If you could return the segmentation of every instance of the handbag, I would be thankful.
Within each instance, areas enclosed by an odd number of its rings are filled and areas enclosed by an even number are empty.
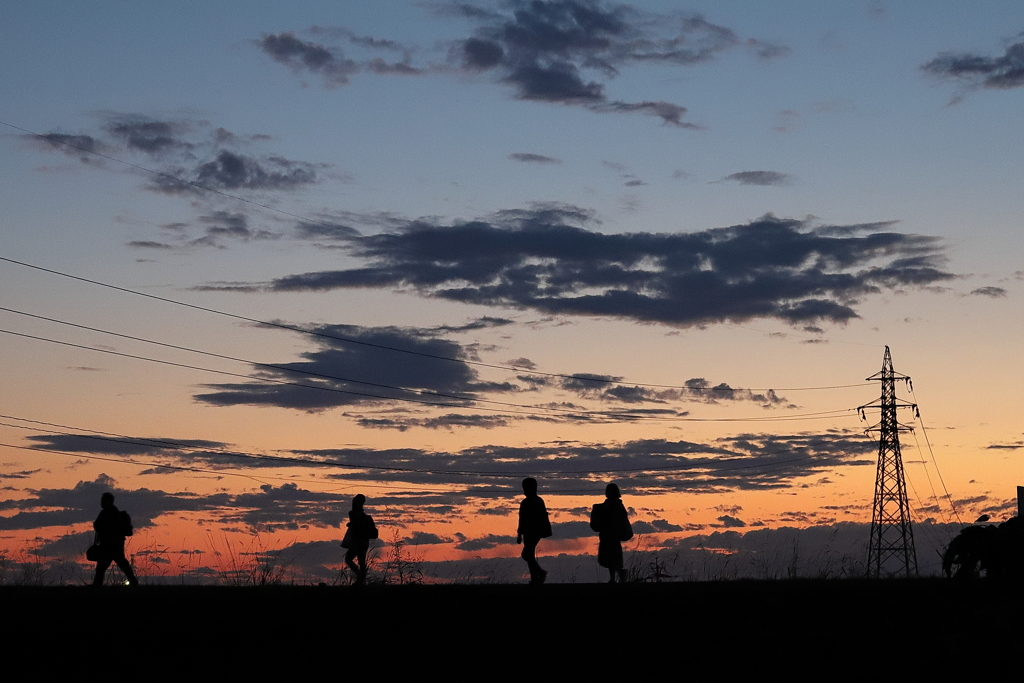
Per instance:
[[[101,547],[94,543],[86,550],[86,557],[88,561],[93,562],[98,562],[100,559],[101,551]]]
[[[350,548],[351,544],[351,528],[348,528],[341,542],[341,547],[346,549]]]

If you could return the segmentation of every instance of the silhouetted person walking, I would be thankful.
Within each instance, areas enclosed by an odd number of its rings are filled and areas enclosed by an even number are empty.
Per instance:
[[[362,585],[365,581],[367,572],[366,557],[371,540],[378,538],[379,533],[371,517],[365,513],[363,509],[366,499],[364,495],[358,494],[353,499],[346,533],[340,546],[347,549],[345,557],[345,563],[356,575],[355,585]],[[353,561],[358,559],[358,565]]]
[[[627,574],[624,566],[621,542],[630,540],[633,534],[626,510],[621,500],[620,490],[615,483],[609,483],[605,489],[606,498],[605,502],[593,505],[590,526],[599,536],[598,563],[609,570],[609,583],[615,583],[617,573],[620,582],[626,582]]]
[[[520,502],[519,517],[519,523],[517,531],[517,543],[522,543],[524,547],[521,556],[527,562],[531,577],[531,584],[543,584],[548,573],[541,568],[536,559],[536,548],[541,538],[546,538],[552,536],[552,531],[544,501],[537,494],[537,481],[532,478],[525,478],[522,483],[525,498]]]
[[[125,555],[125,538],[134,534],[130,518],[127,513],[118,509],[114,504],[114,496],[108,492],[101,495],[101,511],[94,523],[95,535],[92,551],[97,565],[93,586],[102,586],[105,573],[112,562],[116,563],[130,585],[135,586],[138,582],[133,570]]]

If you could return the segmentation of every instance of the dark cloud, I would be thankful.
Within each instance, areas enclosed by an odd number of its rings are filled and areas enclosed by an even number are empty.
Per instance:
[[[550,164],[561,164],[562,160],[557,158],[531,153],[513,153],[508,155],[509,159],[517,161],[529,163]]]
[[[414,220],[406,228],[347,239],[348,252],[369,262],[362,267],[285,276],[264,285],[250,285],[249,291],[299,292],[351,288],[405,288],[433,298],[490,306],[530,309],[553,315],[605,316],[683,326],[771,317],[794,324],[843,323],[857,317],[856,307],[862,297],[903,288],[931,285],[956,277],[940,269],[944,260],[939,238],[891,232],[889,223],[814,227],[806,221],[777,218],[769,214],[747,224],[682,234],[648,233],[605,234],[587,229],[590,213],[572,206],[538,205],[530,209],[499,212],[488,219],[444,225],[429,219]]]
[[[429,329],[438,334],[467,332],[491,328],[502,327],[514,324],[515,321],[510,319],[491,316],[482,316],[463,325],[455,326],[444,325]]]
[[[649,522],[655,530],[660,533],[671,533],[685,530],[683,526],[675,524],[663,519],[654,519]]]
[[[788,174],[772,171],[745,171],[731,174],[723,178],[718,182],[729,181],[734,181],[744,185],[769,186],[781,186],[790,184],[792,177]]]
[[[203,236],[187,241],[187,246],[209,246],[220,247],[224,239],[246,242],[252,240],[265,240],[277,238],[281,235],[262,229],[252,229],[249,224],[249,218],[246,214],[219,210],[208,214],[199,216],[196,222],[206,226]]]
[[[979,296],[984,296],[992,298],[1005,298],[1008,294],[1007,290],[1003,288],[994,286],[986,286],[975,289],[970,292],[970,295]]]
[[[700,16],[665,16],[648,13],[627,5],[613,5],[591,0],[552,0],[548,2],[513,1],[504,5],[501,12],[469,12],[449,6],[451,14],[477,20],[480,25],[473,36],[461,42],[457,51],[459,64],[467,71],[496,71],[498,81],[513,88],[520,99],[587,107],[596,112],[641,113],[659,117],[667,124],[682,127],[695,127],[682,121],[686,108],[668,102],[652,101],[633,103],[611,100],[606,95],[605,84],[619,74],[621,67],[639,64],[691,65],[707,61],[742,42],[730,29],[710,23]]]
[[[699,129],[700,126],[682,121],[682,117],[688,112],[687,108],[664,101],[645,101],[637,103],[613,102],[592,106],[593,110],[602,113],[632,113],[637,112],[660,117],[664,123],[683,128]]]
[[[378,480],[382,477],[413,483],[465,485],[467,495],[495,495],[507,486],[506,495],[513,495],[519,479],[532,475],[543,481],[543,488],[563,493],[602,494],[608,475],[614,476],[625,492],[629,488],[633,494],[669,491],[709,492],[713,491],[783,489],[794,485],[794,480],[846,466],[867,466],[875,463],[870,456],[878,444],[853,431],[834,430],[826,433],[807,433],[788,436],[746,435],[710,444],[652,439],[600,444],[565,442],[526,447],[481,446],[454,452],[436,452],[414,449],[369,451],[364,449],[329,449],[296,452],[330,462],[356,464],[378,463],[408,469],[402,472],[348,473],[345,478]]]
[[[67,452],[73,452],[130,456],[139,455],[165,455],[177,452],[179,448],[196,449],[222,449],[228,446],[224,443],[206,440],[186,439],[177,439],[158,437],[124,439],[117,437],[106,437],[94,435],[57,434],[29,436],[27,439],[39,445],[39,447]]]
[[[747,523],[735,517],[728,515],[723,515],[717,518],[719,522],[721,522],[723,527],[730,528],[743,527],[747,526]]]
[[[420,531],[416,531],[406,539],[408,545],[433,545],[453,542],[451,538],[442,537],[432,533]]]
[[[264,52],[276,61],[287,66],[297,73],[308,71],[323,78],[326,87],[332,87],[347,84],[350,76],[359,71],[359,66],[353,61],[345,58],[339,49],[330,49],[320,44],[304,41],[296,37],[294,32],[283,32],[279,34],[264,34],[261,40],[257,43]]]
[[[597,534],[592,530],[588,521],[563,521],[557,520],[552,523],[553,529],[553,540],[569,540],[583,538],[596,538]],[[589,518],[589,510],[587,515]]]
[[[95,533],[91,531],[80,533],[68,534],[53,541],[41,544],[32,551],[33,554],[42,557],[82,557],[95,539]]]
[[[347,520],[349,497],[337,494],[314,492],[302,489],[293,483],[286,483],[279,487],[268,484],[261,485],[259,493],[244,493],[233,496],[231,503],[238,511],[227,514],[224,520],[241,522],[254,529],[264,531],[297,530],[304,527],[326,527],[341,528]]]
[[[117,141],[126,146],[129,150],[141,152],[153,156],[159,156],[172,152],[190,151],[195,145],[183,139],[183,135],[187,132],[189,127],[185,122],[179,121],[157,120],[139,115],[127,114],[111,114],[103,128]]]
[[[632,528],[635,534],[640,534],[644,535],[653,534],[672,533],[684,530],[682,526],[670,523],[662,519],[655,519],[650,521],[638,520],[632,522]]]
[[[331,27],[313,26],[308,31],[312,35],[334,41],[343,40],[356,47],[365,50],[396,52],[402,55],[398,61],[389,61],[381,57],[358,61],[346,57],[344,51],[339,47],[300,39],[291,31],[275,34],[266,34],[256,43],[264,52],[276,61],[289,67],[297,74],[307,72],[322,78],[325,87],[331,88],[349,84],[349,77],[363,70],[378,75],[400,75],[413,76],[422,75],[431,70],[414,66],[411,62],[414,49],[392,40],[357,34],[344,27]]]
[[[84,163],[99,165],[97,157],[87,152],[96,152],[145,155],[161,163],[147,189],[169,194],[194,194],[201,191],[200,186],[219,191],[253,190],[266,191],[294,191],[319,182],[318,171],[328,165],[291,160],[276,155],[256,156],[238,150],[268,136],[240,136],[221,128],[211,129],[210,122],[193,119],[155,119],[138,114],[116,113],[102,113],[104,137],[53,133],[45,136],[23,136],[42,149],[57,150],[79,158]],[[139,241],[131,246],[152,246]]]
[[[1017,42],[1006,47],[1003,55],[998,57],[989,57],[968,53],[942,53],[921,67],[925,72],[941,77],[957,79],[973,85],[993,89],[1008,89],[1024,86],[1024,42]]]
[[[767,408],[792,406],[786,398],[779,397],[772,389],[760,394],[747,389],[733,388],[724,382],[714,386],[703,378],[693,378],[686,381],[682,387],[660,388],[622,384],[622,377],[589,373],[577,373],[570,377],[549,378],[523,375],[516,378],[533,388],[553,387],[572,392],[581,397],[597,400],[630,404],[675,402],[683,400],[716,403],[723,401],[749,401],[757,403]]]
[[[1001,450],[1013,450],[1024,449],[1024,441],[1019,441],[1015,442],[1002,444],[994,443],[986,447],[986,449]]]
[[[367,70],[378,75],[405,75],[414,76],[423,75],[424,70],[414,67],[407,63],[403,62],[397,62],[389,63],[381,58],[374,58],[365,65]]]
[[[792,52],[788,46],[759,42],[756,45],[756,55],[762,59],[769,60],[787,56]]]
[[[463,541],[455,545],[455,549],[469,552],[492,549],[500,545],[513,545],[516,541],[515,537],[502,535],[488,534],[486,536]]]
[[[489,414],[483,415],[450,413],[430,418],[404,417],[358,417],[355,422],[364,428],[389,429],[404,431],[413,428],[437,429],[470,428],[481,428],[488,429],[506,426],[515,420],[515,416]]]
[[[220,493],[202,495],[185,492],[171,493],[146,489],[122,490],[107,475],[100,475],[95,481],[79,483],[71,489],[52,489],[30,490],[30,497],[11,501],[0,501],[0,510],[17,510],[15,515],[0,517],[0,530],[30,529],[91,523],[100,511],[100,495],[109,491],[115,494],[115,504],[130,513],[136,529],[152,525],[155,518],[165,514],[177,512],[199,512],[215,516],[224,524],[243,524],[257,531],[293,530],[305,527],[322,527],[341,528],[351,503],[349,496],[303,490],[293,483],[286,483],[279,487],[268,484],[262,485],[258,492],[245,492],[236,494]]]
[[[406,227],[410,224],[409,220],[386,211],[365,213],[349,211],[334,211],[320,214],[316,220],[301,221],[296,227],[297,236],[303,239],[337,241],[345,242],[361,236],[360,227],[374,231],[385,229],[395,230]]]
[[[462,46],[463,60],[462,64],[466,69],[475,70],[487,70],[498,66],[505,55],[502,46],[493,41],[470,38],[465,41]]]
[[[133,240],[126,243],[127,247],[138,249],[172,250],[176,248],[174,245],[154,241],[144,240]]]
[[[658,117],[667,125],[690,128],[698,127],[682,120],[686,107],[663,101],[624,102],[607,97],[605,87],[624,67],[648,64],[686,66],[707,62],[724,51],[745,45],[765,60],[785,54],[788,48],[740,38],[730,29],[711,23],[698,14],[654,14],[625,4],[614,5],[598,0],[509,0],[493,10],[464,3],[432,3],[427,5],[435,16],[468,20],[476,26],[471,35],[450,45],[449,62],[451,67],[469,74],[493,73],[493,80],[512,89],[518,99],[580,106],[602,113],[638,113]],[[347,42],[361,48],[401,52],[401,61],[390,63],[378,57],[361,63],[345,58],[341,48],[301,40],[292,32],[264,35],[258,44],[268,55],[298,72],[306,71],[323,77],[328,86],[342,85],[361,68],[373,73],[417,75],[443,69],[433,65],[419,67],[412,64],[412,49],[390,40],[358,36],[348,29],[312,27],[309,33]]]
[[[469,3],[453,1],[447,2],[428,0],[421,5],[428,7],[435,16],[483,20],[496,20],[501,19],[503,15],[495,11]]]
[[[108,147],[94,136],[83,134],[65,134],[53,132],[42,136],[26,134],[20,136],[22,141],[35,148],[47,151],[56,151],[77,159],[84,164],[95,165],[100,165],[103,160],[94,154],[109,151]]]
[[[316,166],[305,162],[295,161],[276,156],[260,159],[227,150],[221,150],[214,159],[192,168],[177,167],[169,175],[174,177],[160,176],[154,182],[151,189],[170,194],[197,192],[197,188],[191,183],[216,190],[255,190],[292,191],[317,182]],[[181,183],[177,178],[187,181]]]
[[[265,455],[232,451],[228,444],[205,440],[158,437],[109,436],[70,434],[49,434],[26,437],[33,442],[33,447],[44,450],[111,456],[122,456],[138,463],[150,462],[146,458],[158,458],[161,463],[175,466],[196,464],[214,469],[231,468],[250,468],[313,467],[323,464],[316,462],[298,462],[279,455]],[[158,464],[153,468],[145,470],[139,474],[166,474],[173,471]]]
[[[275,364],[276,368],[256,367],[256,372],[269,379],[299,383],[307,386],[259,383],[208,385],[213,392],[196,395],[194,400],[211,405],[270,405],[314,412],[334,407],[364,404],[391,403],[394,398],[430,401],[451,406],[466,403],[458,398],[438,397],[434,393],[470,398],[478,392],[509,390],[509,386],[479,382],[476,371],[460,360],[472,358],[471,351],[457,342],[435,338],[433,331],[394,327],[368,328],[346,325],[321,325],[309,329],[326,336],[317,337],[318,350],[301,353],[302,361]],[[414,353],[396,353],[380,347],[405,349]],[[330,337],[340,337],[352,341],[344,342]],[[445,360],[415,354],[455,359]]]
[[[116,505],[130,512],[134,527],[139,528],[151,525],[154,518],[169,512],[210,510],[229,503],[228,495],[215,495],[204,498],[190,493],[168,493],[143,488],[129,491],[118,488],[116,482],[106,475],[100,475],[92,482],[82,481],[70,489],[29,489],[30,497],[14,500],[0,501],[0,510],[18,510],[14,515],[0,517],[0,530],[34,529],[48,527],[70,527],[77,524],[91,523],[99,513],[101,495],[106,492],[114,492]]]
[[[323,478],[350,481],[385,481],[408,484],[413,492],[375,500],[375,505],[407,506],[412,505],[462,504],[469,498],[503,498],[517,495],[519,481],[526,476],[537,476],[546,491],[592,495],[601,494],[609,476],[632,495],[673,491],[714,492],[789,488],[798,480],[842,467],[872,465],[877,443],[854,431],[833,429],[822,433],[807,432],[788,435],[744,434],[708,443],[654,439],[598,443],[561,441],[529,446],[484,445],[455,451],[439,451],[426,448],[341,448],[291,451],[270,456],[232,452],[205,440],[124,439],[120,442],[77,435],[51,435],[30,437],[40,449],[128,458],[137,463],[153,462],[153,473],[166,473],[161,464],[237,470],[299,467],[324,471]],[[196,510],[231,504],[254,510],[279,505],[273,501],[306,496],[307,492],[288,490],[288,486],[263,490],[260,506],[244,497],[199,499],[187,496],[167,508]],[[82,509],[91,510],[103,487],[113,483],[98,482],[81,495]],[[413,493],[422,485],[451,486],[451,491],[433,494]],[[316,518],[320,523],[333,525],[333,513],[325,508]],[[237,521],[256,525],[258,514],[238,516]],[[290,523],[284,515],[265,519],[261,523]],[[0,509],[15,509],[20,503],[0,504]],[[307,498],[303,500],[324,502],[333,499]],[[734,515],[740,510],[724,509],[719,511]],[[68,507],[54,503],[37,507]]]
[[[0,472],[0,480],[5,479],[27,479],[42,470],[37,469],[35,470],[25,470],[13,472]]]

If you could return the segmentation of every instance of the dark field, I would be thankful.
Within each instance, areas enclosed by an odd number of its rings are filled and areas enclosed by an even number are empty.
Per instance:
[[[717,671],[728,680],[742,673],[826,673],[827,679],[867,676],[877,664],[921,672],[958,664],[984,650],[986,666],[1020,655],[1024,648],[1020,627],[1024,594],[1020,586],[981,581],[964,583],[938,579],[909,581],[748,581],[650,584],[482,585],[227,588],[223,587],[1,588],[5,647],[9,660],[49,642],[58,647],[60,661],[84,672],[95,658],[113,665],[153,669],[207,667],[256,675],[285,670],[302,677],[326,672],[351,675],[355,666],[372,679],[386,672],[464,672],[468,665],[486,680],[505,680],[531,670],[542,680],[555,671],[635,671],[636,675],[674,672],[685,679],[701,671],[700,680]],[[492,676],[486,672],[505,671],[508,675]],[[138,668],[125,674],[139,678]]]

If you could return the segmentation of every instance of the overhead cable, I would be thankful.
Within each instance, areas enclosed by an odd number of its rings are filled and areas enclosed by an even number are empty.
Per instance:
[[[321,385],[287,381],[256,375],[248,375],[159,359],[63,341],[40,336],[0,329],[0,333],[89,351],[176,367],[246,379],[253,381],[363,397],[384,401],[399,401],[431,406],[464,409],[469,407],[463,404],[444,403],[405,397],[385,396]],[[606,411],[570,411],[565,415],[623,420],[642,420],[656,422],[780,422],[816,419],[835,419],[845,413],[852,418],[854,409],[847,409],[774,417],[768,416],[744,418],[711,418],[663,417],[637,413]],[[483,406],[473,406],[477,411],[500,412],[517,415],[529,415],[550,418],[554,417],[551,413],[534,412],[538,410],[551,410],[544,406],[527,406],[530,411],[500,409]],[[474,398],[465,400],[472,403],[478,400]]]

